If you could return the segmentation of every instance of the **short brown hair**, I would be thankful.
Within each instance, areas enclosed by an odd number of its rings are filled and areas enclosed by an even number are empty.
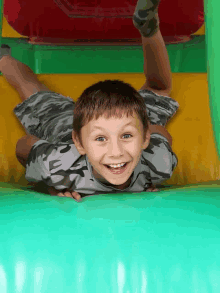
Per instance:
[[[135,112],[143,125],[144,132],[143,137],[144,141],[145,141],[148,128],[148,121],[149,121],[144,100],[142,96],[129,84],[119,80],[105,80],[94,84],[86,89],[84,91],[78,99],[75,104],[73,122],[73,130],[79,141],[83,147],[81,133],[81,128],[94,119],[97,120],[101,116],[105,115],[106,119],[113,117],[121,118],[123,114],[127,114],[127,118],[130,114],[132,117]]]

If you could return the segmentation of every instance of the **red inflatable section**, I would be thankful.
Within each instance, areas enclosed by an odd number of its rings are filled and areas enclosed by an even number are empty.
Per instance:
[[[38,0],[4,0],[4,14],[8,22],[17,32],[30,38],[30,40],[37,42],[47,41],[68,43],[77,40],[140,40],[140,32],[133,26],[132,18],[137,1],[129,0],[125,1],[121,0],[112,0],[110,1],[102,0]],[[177,0],[161,0],[159,8],[160,25],[161,33],[168,43],[183,36],[189,36],[194,33],[201,27],[204,22],[204,5],[203,0],[187,0],[183,1]]]

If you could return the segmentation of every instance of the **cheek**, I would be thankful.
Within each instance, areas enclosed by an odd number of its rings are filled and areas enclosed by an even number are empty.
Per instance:
[[[105,148],[103,147],[98,147],[97,144],[93,143],[90,143],[88,147],[87,148],[87,156],[89,157],[94,161],[100,160],[98,159],[103,156],[104,153],[105,155]]]
[[[126,145],[126,148],[128,152],[134,156],[140,155],[139,154],[141,150],[141,140],[136,140]]]

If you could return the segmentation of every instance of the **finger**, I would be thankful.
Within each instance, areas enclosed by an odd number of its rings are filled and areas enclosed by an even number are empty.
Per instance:
[[[76,192],[72,192],[72,195],[75,199],[80,200],[81,198],[81,196]]]
[[[72,198],[72,196],[70,192],[66,192],[64,193],[66,197],[68,197]]]
[[[146,190],[149,192],[156,192],[160,190],[154,187],[151,187]]]
[[[61,197],[65,197],[66,196],[62,193],[58,193],[57,196]]]
[[[151,192],[153,189],[154,188],[148,188],[147,191]]]
[[[76,199],[78,199],[78,193],[76,192],[71,192],[71,196]]]

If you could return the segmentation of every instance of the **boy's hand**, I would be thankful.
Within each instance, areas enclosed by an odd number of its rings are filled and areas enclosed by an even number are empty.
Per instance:
[[[153,185],[146,190],[146,191],[151,192],[155,192],[160,190],[158,189]]]
[[[61,192],[52,187],[49,187],[48,190],[50,194],[54,196],[67,197],[73,198],[77,200],[78,201],[80,201],[81,197],[79,194],[79,193],[72,191]]]

